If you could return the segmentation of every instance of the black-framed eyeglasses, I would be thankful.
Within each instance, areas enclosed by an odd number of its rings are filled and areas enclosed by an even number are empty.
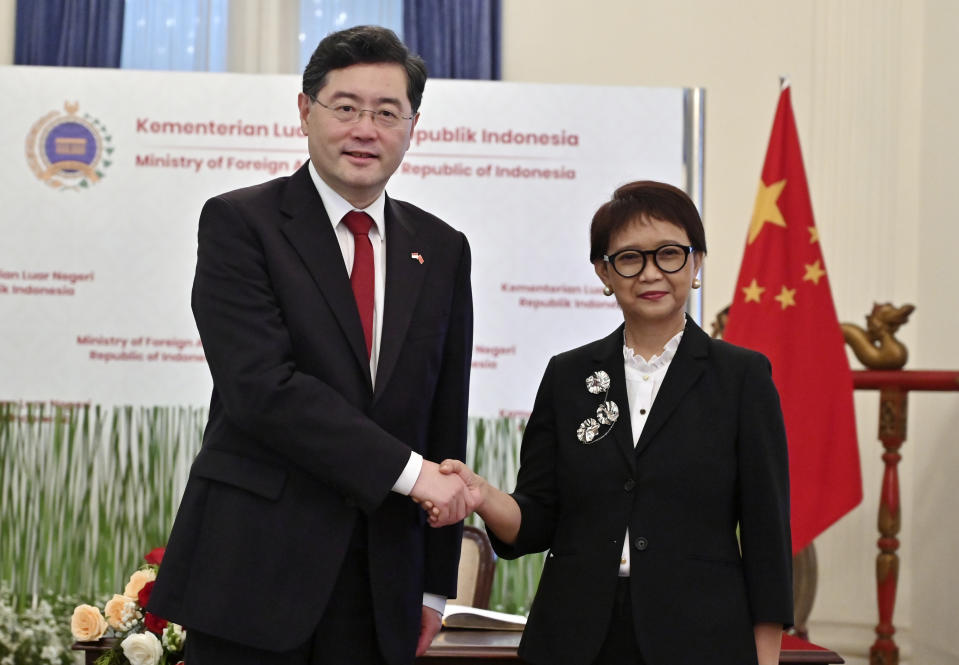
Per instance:
[[[613,269],[622,277],[629,278],[637,276],[646,268],[647,256],[652,256],[655,265],[662,273],[674,273],[679,271],[685,266],[689,256],[694,250],[693,246],[674,244],[665,244],[653,250],[624,249],[611,255],[604,255],[603,260],[612,265]]]
[[[329,106],[321,102],[314,96],[310,96],[311,100],[331,112],[338,121],[345,123],[355,123],[359,121],[362,113],[369,112],[374,123],[382,128],[393,128],[400,124],[401,120],[410,120],[415,116],[404,116],[398,110],[388,107],[381,107],[377,109],[362,109],[348,103],[338,104],[333,106]]]

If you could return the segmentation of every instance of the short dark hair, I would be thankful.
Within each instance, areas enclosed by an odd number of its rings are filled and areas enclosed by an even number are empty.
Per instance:
[[[685,192],[669,184],[652,181],[635,181],[619,187],[608,201],[597,210],[593,217],[590,229],[590,262],[601,260],[608,250],[610,237],[633,221],[644,217],[669,222],[685,230],[695,251],[706,253],[705,231],[697,208]]]
[[[313,98],[326,83],[327,74],[332,70],[345,68],[356,64],[393,63],[401,65],[407,73],[407,93],[413,113],[417,112],[421,102],[427,76],[426,65],[422,58],[409,50],[392,30],[378,26],[358,26],[332,33],[319,42],[303,72],[302,89],[304,94]]]

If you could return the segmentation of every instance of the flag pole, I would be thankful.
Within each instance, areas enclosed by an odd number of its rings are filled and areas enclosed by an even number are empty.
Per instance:
[[[705,90],[701,88],[691,88],[684,91],[684,182],[685,190],[698,209],[702,218],[704,214],[704,144],[705,122]],[[696,323],[703,325],[703,289],[697,289],[690,292],[686,310]],[[702,282],[706,281],[703,273]]]

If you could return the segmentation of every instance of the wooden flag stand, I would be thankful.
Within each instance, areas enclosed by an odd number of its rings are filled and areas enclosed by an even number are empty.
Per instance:
[[[879,390],[880,397],[878,436],[884,448],[882,456],[885,466],[882,483],[878,516],[878,529],[880,533],[876,563],[877,598],[879,622],[876,627],[877,638],[870,650],[870,665],[899,665],[899,650],[893,637],[895,632],[893,617],[898,580],[899,558],[897,552],[899,545],[898,535],[901,525],[898,467],[901,458],[900,449],[906,437],[907,413],[907,396],[910,391],[959,391],[959,371],[858,370],[853,372],[855,388],[861,390]]]
[[[875,629],[877,637],[870,649],[870,665],[899,665],[899,649],[894,639],[893,617],[898,581],[899,559],[898,553],[901,524],[901,508],[898,473],[898,465],[902,458],[900,451],[906,437],[908,392],[913,391],[959,391],[959,371],[902,371],[908,356],[907,348],[895,338],[894,334],[916,308],[908,304],[898,308],[887,303],[874,305],[872,312],[867,316],[867,330],[851,324],[841,324],[845,339],[858,358],[869,369],[853,371],[854,387],[859,390],[880,390],[878,437],[884,448],[882,458],[885,465],[881,489],[878,515],[879,547],[876,564],[877,598],[879,622]]]

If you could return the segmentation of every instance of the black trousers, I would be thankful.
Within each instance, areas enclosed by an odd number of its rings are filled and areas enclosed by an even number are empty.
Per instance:
[[[612,618],[609,630],[600,652],[593,665],[646,665],[637,643],[633,615],[631,605],[629,577],[621,577],[618,582]]]
[[[349,551],[340,572],[329,604],[319,624],[310,639],[295,650],[282,653],[260,650],[187,629],[185,665],[386,665],[377,642],[369,577],[365,519],[358,519]]]

